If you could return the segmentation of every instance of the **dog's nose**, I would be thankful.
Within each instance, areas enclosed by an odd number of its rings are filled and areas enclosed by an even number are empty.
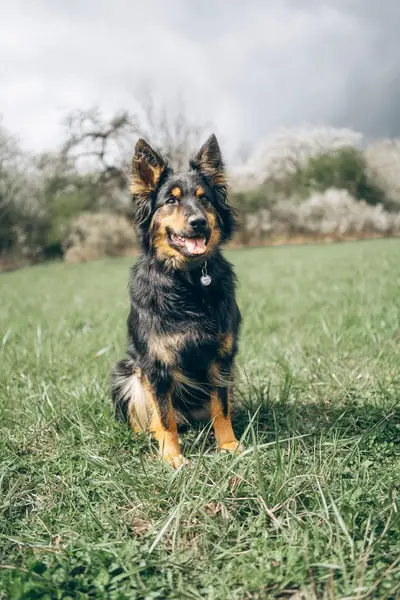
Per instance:
[[[205,228],[207,221],[205,217],[200,214],[196,214],[191,216],[188,219],[188,223],[191,227],[197,231]]]

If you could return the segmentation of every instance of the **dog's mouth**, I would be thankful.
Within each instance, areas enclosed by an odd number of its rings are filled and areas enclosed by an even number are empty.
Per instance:
[[[207,239],[205,235],[189,236],[179,235],[172,233],[169,234],[170,243],[180,251],[189,256],[201,255],[205,253],[207,249]]]

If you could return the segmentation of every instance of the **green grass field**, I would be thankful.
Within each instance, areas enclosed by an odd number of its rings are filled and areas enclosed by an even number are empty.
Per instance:
[[[239,302],[244,320],[238,366],[237,396],[244,405],[236,416],[236,428],[248,449],[239,457],[218,454],[206,427],[182,433],[183,449],[191,464],[176,473],[156,459],[155,446],[143,435],[136,440],[128,428],[114,420],[108,396],[108,375],[113,362],[125,352],[125,323],[128,311],[127,281],[130,259],[112,260],[80,265],[52,264],[0,275],[0,598],[225,599],[400,599],[400,449],[400,241],[388,240],[335,245],[254,249],[227,253],[239,275]]]

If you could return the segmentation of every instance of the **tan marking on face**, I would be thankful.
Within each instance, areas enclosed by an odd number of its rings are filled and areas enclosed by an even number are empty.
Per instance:
[[[151,354],[166,365],[173,365],[177,360],[177,355],[184,345],[186,337],[185,333],[178,333],[158,336],[158,335],[153,333],[150,337],[149,342],[149,350]]]
[[[221,340],[219,350],[218,348],[218,353],[222,356],[227,356],[231,355],[233,348],[233,337],[232,333],[221,334]]]
[[[202,186],[198,186],[195,191],[195,194],[197,198],[199,198],[204,195],[205,192],[203,187]]]
[[[181,198],[182,194],[182,193],[181,189],[177,186],[171,190],[171,195],[178,199]]]
[[[167,230],[169,229],[178,234],[186,228],[186,219],[184,216],[182,207],[174,206],[173,207],[166,205],[158,210],[153,217],[150,227],[150,232],[154,232],[153,239],[153,245],[156,250],[156,254],[158,259],[166,262],[167,266],[174,268],[184,268],[187,260],[180,252],[169,244]]]
[[[221,241],[221,231],[218,225],[215,213],[212,208],[205,210],[211,234],[207,243],[206,251],[202,254],[189,257],[183,255],[179,250],[172,247],[169,243],[167,230],[170,230],[178,234],[187,228],[187,221],[184,215],[182,206],[175,206],[165,205],[156,212],[151,222],[149,229],[153,236],[153,245],[156,250],[157,259],[164,261],[168,267],[185,269],[189,261],[191,264],[200,263],[210,256]]]
[[[210,229],[210,236],[207,244],[207,248],[205,254],[201,255],[203,259],[211,255],[215,249],[219,244],[221,240],[221,231],[217,223],[217,219],[214,212],[210,209],[206,209],[206,215]]]

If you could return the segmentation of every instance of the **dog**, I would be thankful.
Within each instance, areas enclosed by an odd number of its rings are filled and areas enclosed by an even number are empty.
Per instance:
[[[237,223],[237,212],[229,205],[226,172],[216,135],[212,135],[190,161],[188,172],[175,174],[164,158],[142,139],[137,142],[132,162],[133,179],[130,190],[135,207],[135,225],[140,246],[140,256],[132,269],[129,288],[131,305],[128,321],[128,355],[114,366],[111,378],[112,397],[117,414],[127,419],[133,430],[150,432],[158,442],[160,454],[172,467],[179,468],[185,461],[179,444],[177,425],[197,421],[212,420],[216,440],[221,450],[239,453],[242,449],[232,429],[231,416],[234,361],[237,351],[241,316],[235,297],[236,278],[231,265],[221,253],[221,245],[231,238]]]

